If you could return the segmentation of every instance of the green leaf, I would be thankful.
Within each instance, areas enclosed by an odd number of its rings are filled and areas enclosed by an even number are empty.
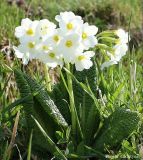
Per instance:
[[[26,120],[27,119],[31,121],[28,121],[28,130],[30,133],[31,129],[34,129],[33,136],[34,141],[33,142],[34,148],[42,149],[46,149],[49,150],[49,146],[48,145],[43,138],[43,136],[37,127],[33,122],[33,120],[31,117],[32,114],[38,120],[48,135],[49,135],[56,141],[55,133],[57,130],[61,130],[65,128],[67,125],[67,124],[57,108],[54,104],[54,103],[50,98],[47,92],[43,88],[42,86],[37,83],[37,82],[30,78],[25,74],[18,70],[14,70],[15,74],[16,81],[18,85],[20,92],[22,98],[26,98],[26,101],[23,101],[23,108],[25,112],[26,116]],[[30,97],[27,98],[27,96],[28,96]]]
[[[109,148],[111,148],[115,147],[122,142],[122,141],[130,136],[131,133],[137,129],[139,121],[139,117],[137,113],[126,109],[119,109],[117,110],[116,110],[106,119],[104,124],[101,130],[98,134],[94,145],[96,150],[103,151],[105,147],[109,146]]]
[[[77,109],[79,115],[80,106],[82,111],[83,108],[85,108],[85,114],[86,112],[85,116],[87,117],[91,107],[94,102],[92,98],[81,88],[81,86],[75,82],[73,85],[74,85],[74,92],[75,102]],[[75,71],[74,75],[76,79],[80,82],[84,83],[85,84],[86,84],[88,80],[88,82],[92,88],[93,93],[96,93],[96,68],[94,64],[89,70],[85,70],[80,72],[79,71]]]
[[[54,102],[58,108],[60,112],[61,113],[68,124],[71,124],[71,117],[70,113],[69,106],[68,107],[69,101],[68,92],[67,92],[65,87],[62,81],[59,82],[61,83],[56,84],[53,89],[52,94],[51,92],[52,96],[51,94],[53,101],[54,99]]]
[[[100,120],[99,112],[98,111],[94,104],[93,104],[90,110],[86,121],[85,128],[84,133],[83,131],[85,138],[84,136],[85,140],[85,144],[89,145],[93,144],[93,142],[94,136],[99,126]]]
[[[12,107],[18,104],[21,104],[22,102],[24,112],[25,114],[25,118],[27,122],[27,130],[28,132],[27,137],[29,138],[31,130],[33,129],[33,136],[34,141],[33,143],[35,149],[38,145],[40,149],[41,148],[47,148],[48,145],[47,145],[43,139],[43,137],[39,130],[38,130],[36,125],[35,125],[31,116],[32,115],[36,116],[36,111],[33,110],[36,108],[36,103],[34,101],[32,93],[30,87],[27,82],[23,75],[24,74],[20,71],[15,69],[14,71],[15,77],[20,93],[20,94],[22,98],[17,102],[11,105],[10,107]],[[51,134],[52,135],[53,133],[50,129],[49,134]],[[41,108],[40,104],[38,107]],[[42,113],[40,112],[38,111],[38,113]],[[41,117],[43,117],[42,115]]]
[[[100,116],[96,105],[95,104],[94,100],[85,90],[84,85],[86,85],[88,89],[90,87],[91,90],[93,94],[94,95],[91,95],[96,97],[96,68],[95,63],[89,70],[85,70],[81,72],[76,71],[75,74],[74,72],[75,77],[79,83],[75,82],[74,85],[74,92],[75,102],[79,117],[81,118],[81,123],[83,134],[84,139],[85,143],[86,144],[90,145],[94,136],[94,135],[98,128],[99,124],[99,116]]]
[[[31,116],[33,113],[33,107],[34,105],[32,93],[30,87],[27,82],[25,78],[23,76],[22,72],[15,69],[14,72],[16,81],[20,92],[21,98],[23,98],[27,97],[26,101],[23,102],[23,106],[24,106],[23,108],[25,112],[26,122],[27,120],[28,131],[31,131],[32,128],[34,128],[33,121],[31,118]]]
[[[49,116],[53,122],[51,123],[55,123],[55,126],[56,124],[58,128],[59,126],[63,127],[67,127],[67,123],[60,112],[57,107],[54,103],[53,101],[48,94],[48,92],[39,85],[35,80],[31,79],[31,77],[30,77],[25,74],[24,75],[24,76],[28,83],[33,94],[34,93],[37,91],[37,93],[34,97],[34,101],[38,101],[35,103],[39,103],[44,111],[48,114],[46,115]]]
[[[61,151],[52,140],[47,134],[42,127],[38,121],[33,117],[34,120],[41,132],[45,138],[45,139],[47,142],[49,144],[51,153],[53,153],[53,155],[58,155],[58,158],[61,158],[63,160],[67,160],[67,159]]]

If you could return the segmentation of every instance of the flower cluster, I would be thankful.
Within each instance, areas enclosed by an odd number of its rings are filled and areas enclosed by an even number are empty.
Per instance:
[[[117,43],[112,47],[113,51],[111,52],[107,51],[107,55],[110,59],[110,60],[105,62],[101,65],[101,69],[104,69],[105,67],[109,67],[110,65],[117,64],[120,60],[126,53],[128,49],[128,45],[127,44],[130,39],[130,37],[127,31],[126,33],[123,29],[119,29],[115,31],[114,30],[114,35],[117,36],[117,40],[115,42]]]
[[[91,58],[96,54],[89,49],[96,48],[100,49],[105,52],[106,57],[108,60],[101,65],[101,69],[108,67],[113,64],[117,64],[120,60],[126,53],[128,49],[128,45],[127,44],[130,39],[129,34],[122,29],[119,29],[115,31],[103,31],[97,35],[98,29],[95,25],[89,25],[88,23],[84,23],[81,17],[76,15],[72,12],[62,12],[54,18],[58,23],[58,27],[53,23],[46,19],[40,20],[31,21],[31,20],[27,18],[22,20],[21,26],[16,27],[15,31],[15,35],[19,40],[20,44],[18,47],[14,47],[15,53],[18,58],[22,58],[23,64],[27,64],[29,60],[38,59],[43,62],[48,66],[53,68],[59,65],[62,67],[64,63],[68,63],[75,64],[76,70],[81,71],[84,69],[89,69],[93,64]]]
[[[71,12],[62,12],[54,18],[59,23],[58,27],[53,23],[46,19],[40,20],[31,21],[31,20],[27,18],[22,20],[21,26],[16,27],[15,31],[15,35],[19,40],[20,44],[18,47],[14,47],[15,53],[18,58],[22,58],[23,64],[27,64],[29,60],[38,59],[43,62],[48,66],[53,68],[58,65],[63,66],[64,63],[70,63],[75,64],[76,70],[81,71],[84,69],[89,69],[92,65],[91,58],[96,54],[92,51],[88,50],[95,47],[97,43],[97,39],[95,35],[99,32],[97,27],[93,25],[89,25],[88,23],[84,23],[81,17],[76,15]]]

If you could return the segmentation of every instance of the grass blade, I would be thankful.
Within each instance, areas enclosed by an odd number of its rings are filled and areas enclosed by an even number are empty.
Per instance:
[[[28,147],[28,151],[27,160],[31,160],[31,153],[32,143],[33,131],[32,129],[31,133]]]
[[[32,117],[40,130],[45,138],[45,140],[49,143],[50,147],[50,149],[52,153],[53,154],[57,153],[62,160],[67,160],[67,159],[61,151],[52,140],[47,134],[36,119],[32,116]]]
[[[7,150],[7,160],[9,160],[11,155],[12,149],[14,144],[17,131],[18,123],[19,121],[20,111],[18,111],[15,121],[12,134],[10,143]]]

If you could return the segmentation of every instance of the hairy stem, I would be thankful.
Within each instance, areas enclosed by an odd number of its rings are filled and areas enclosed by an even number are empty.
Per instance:
[[[46,85],[47,90],[49,91],[53,90],[51,88],[51,81],[49,73],[49,67],[48,69],[47,65],[45,65],[44,68],[45,77]]]
[[[76,122],[77,118],[76,120],[76,113],[74,99],[73,89],[72,82],[72,78],[70,74],[68,72],[67,75],[67,80],[69,93],[70,107],[71,113],[72,123],[73,135],[76,136],[77,123]],[[66,64],[66,68],[70,71],[71,71],[70,64]]]

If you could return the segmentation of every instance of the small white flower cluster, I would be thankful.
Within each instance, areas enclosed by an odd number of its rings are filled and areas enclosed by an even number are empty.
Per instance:
[[[48,66],[53,68],[59,65],[62,67],[64,63],[70,63],[75,64],[76,70],[81,71],[84,69],[89,69],[92,65],[91,58],[96,54],[92,51],[87,51],[96,46],[97,42],[97,38],[94,36],[98,33],[98,28],[93,25],[89,25],[88,23],[84,23],[81,17],[76,15],[72,12],[61,12],[60,15],[55,16],[55,20],[60,24],[58,29],[55,24],[46,19],[40,20],[31,21],[31,20],[27,18],[22,20],[21,26],[16,27],[15,31],[15,35],[19,40],[20,44],[18,47],[14,47],[15,53],[18,58],[22,58],[23,64],[27,64],[29,60],[38,59],[43,62]]]
[[[104,69],[105,67],[109,67],[109,66],[114,64],[118,64],[118,63],[120,60],[126,53],[128,49],[128,47],[127,43],[129,42],[130,38],[129,34],[122,29],[119,29],[114,32],[114,33],[118,38],[116,43],[117,44],[113,46],[113,51],[112,53],[107,51],[107,54],[110,59],[110,60],[105,62],[101,65],[101,69]]]

